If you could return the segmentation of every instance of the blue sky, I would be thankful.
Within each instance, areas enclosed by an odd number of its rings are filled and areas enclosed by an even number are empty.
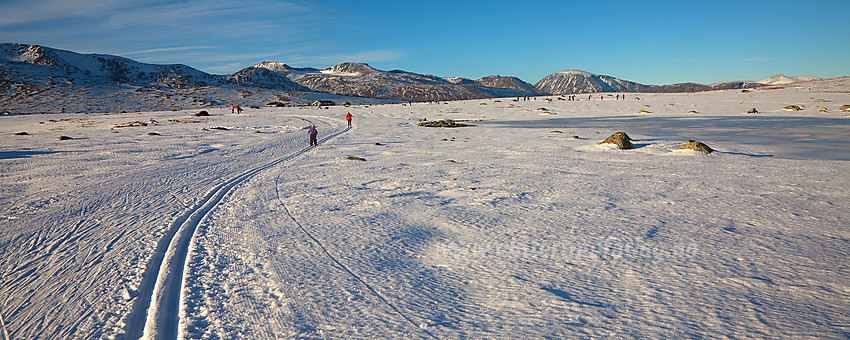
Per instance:
[[[532,84],[551,73],[567,69],[578,69],[648,84],[687,82],[707,83],[730,80],[756,80],[777,74],[831,77],[850,75],[850,0],[768,1],[498,1],[328,1],[214,0],[162,1],[109,0],[0,0],[0,41],[36,44],[84,53],[116,54],[147,63],[181,63],[212,73],[227,74],[262,61],[277,61],[300,67],[328,67],[345,61],[364,62],[383,70],[397,69],[445,77],[460,76],[475,79],[490,75],[517,76]]]

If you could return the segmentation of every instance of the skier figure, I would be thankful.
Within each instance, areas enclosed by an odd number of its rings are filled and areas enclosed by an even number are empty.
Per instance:
[[[240,107],[242,106],[236,105],[236,110],[237,114],[242,114],[240,113],[244,110]]]
[[[235,107],[235,105],[231,105],[231,113],[234,113]]]
[[[311,125],[311,127],[308,131],[309,139],[309,145],[312,146],[317,146],[317,135],[318,133],[315,127],[315,125]]]
[[[349,111],[346,115],[346,119],[349,127],[353,126],[352,125],[352,116]]]

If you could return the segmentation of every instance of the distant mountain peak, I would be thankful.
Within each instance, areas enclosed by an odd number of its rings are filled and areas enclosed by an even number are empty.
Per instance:
[[[561,94],[589,93],[606,92],[636,92],[648,89],[647,85],[632,82],[605,75],[600,75],[576,69],[570,69],[549,74],[533,86],[539,91],[544,93]]]
[[[321,70],[324,73],[346,74],[353,75],[361,75],[371,73],[379,71],[365,63],[345,62],[329,68]]]
[[[17,62],[38,65],[53,67],[58,66],[58,63],[54,56],[49,52],[49,49],[39,45],[31,45],[16,43],[4,43],[0,45],[0,59],[9,62]]]
[[[554,74],[569,75],[583,75],[587,76],[596,75],[598,74],[591,73],[586,71],[575,69],[567,69],[569,70],[565,70],[557,72]]]
[[[795,83],[797,82],[821,79],[817,77],[807,76],[788,77],[781,73],[758,81],[756,82],[767,85],[781,85]]]

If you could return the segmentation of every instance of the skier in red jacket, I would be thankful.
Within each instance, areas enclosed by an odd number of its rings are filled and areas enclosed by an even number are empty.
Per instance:
[[[352,125],[352,116],[349,111],[346,115],[346,119],[349,127],[353,126]]]

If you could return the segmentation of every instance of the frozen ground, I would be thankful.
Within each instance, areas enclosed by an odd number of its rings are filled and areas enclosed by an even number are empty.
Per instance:
[[[837,108],[850,102],[850,79],[840,78],[770,89],[679,94],[641,94],[622,100],[545,101],[479,100],[445,103],[318,109],[278,108],[248,109],[241,116],[224,109],[209,109],[212,117],[189,117],[195,111],[0,116],[0,335],[17,339],[82,338],[540,338],[614,337],[623,338],[727,338],[850,337],[850,272],[848,120]],[[415,126],[419,118],[477,119],[474,127],[446,129]],[[615,131],[625,131],[634,138],[635,150],[611,150],[597,144]],[[719,151],[710,155],[673,150],[687,139],[699,139]],[[305,126],[316,123],[323,141],[317,148],[306,148]],[[354,115],[354,128],[346,129],[343,117],[348,110]],[[782,111],[790,104],[805,105],[803,112]],[[112,128],[138,120],[148,126]],[[744,114],[755,106],[759,115]]]

